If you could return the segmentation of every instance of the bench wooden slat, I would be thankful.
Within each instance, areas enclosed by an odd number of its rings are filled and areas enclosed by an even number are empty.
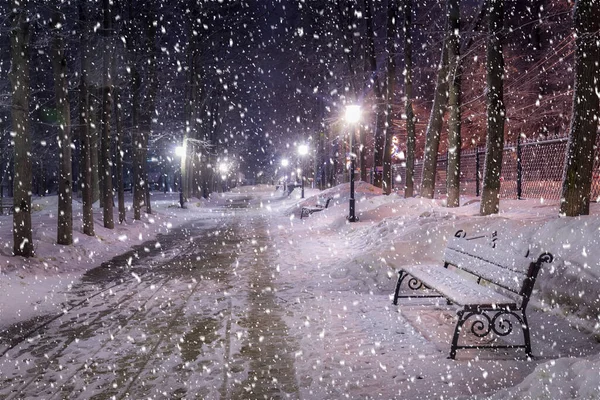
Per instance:
[[[501,307],[506,306],[516,306],[515,301],[509,297],[505,296],[490,288],[479,284],[475,281],[469,280],[446,268],[441,267],[438,265],[412,265],[401,268],[406,272],[422,282],[427,286],[435,288],[435,290],[454,303],[463,306],[467,305],[493,306]]]
[[[311,207],[311,206],[301,208],[300,218],[303,220],[304,216],[308,216],[315,212],[319,212],[325,210],[323,209],[327,209],[329,205],[332,200],[332,198],[327,198],[324,204],[318,203]]]
[[[509,270],[483,260],[468,256],[467,254],[457,252],[452,249],[446,249],[444,256],[444,260],[450,264],[456,266],[461,269],[478,276],[488,281],[498,285],[516,293],[520,292],[526,275]]]
[[[513,271],[527,275],[527,267],[532,260],[526,256],[517,254],[513,249],[508,251],[497,246],[493,247],[488,244],[474,241],[470,241],[454,237],[448,241],[447,247],[485,260],[500,267],[509,269]]]

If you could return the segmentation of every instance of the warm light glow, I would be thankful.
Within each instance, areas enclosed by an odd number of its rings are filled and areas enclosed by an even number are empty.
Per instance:
[[[185,148],[182,146],[177,146],[175,149],[175,155],[179,157],[185,157]]]
[[[281,162],[281,166],[283,167],[287,167],[289,164],[289,160],[287,159],[282,159]]]
[[[349,123],[354,124],[358,122],[360,120],[361,116],[361,107],[358,105],[348,105],[346,106],[345,117],[345,121]]]
[[[307,145],[305,144],[303,144],[298,146],[298,154],[302,156],[307,155],[309,150]]]

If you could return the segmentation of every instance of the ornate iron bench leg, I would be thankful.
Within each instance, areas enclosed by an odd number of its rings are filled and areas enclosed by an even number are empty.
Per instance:
[[[404,271],[401,270],[397,273],[399,273],[398,281],[397,282],[394,296],[393,303],[394,305],[398,305],[399,292],[400,292],[401,285],[403,281],[407,275]]]
[[[449,358],[451,359],[455,359],[457,347],[458,347],[458,341],[460,334],[462,330],[462,327],[467,318],[463,318],[463,316],[465,312],[465,310],[460,310],[457,312],[458,320],[456,324],[451,346]]]
[[[531,347],[530,331],[528,321],[524,310],[522,313],[522,327],[524,339],[525,348],[527,356],[527,357],[532,358],[533,358]]]

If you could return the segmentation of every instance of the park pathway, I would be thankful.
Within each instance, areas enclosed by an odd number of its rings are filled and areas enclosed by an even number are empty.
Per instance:
[[[248,197],[229,200],[225,209],[210,219],[198,220],[159,238],[156,243],[147,243],[89,272],[65,294],[66,300],[62,314],[31,321],[13,329],[10,341],[0,344],[0,399],[194,399],[228,399],[299,398],[293,356],[296,344],[288,335],[277,299],[271,269],[274,257],[264,219],[246,209]]]

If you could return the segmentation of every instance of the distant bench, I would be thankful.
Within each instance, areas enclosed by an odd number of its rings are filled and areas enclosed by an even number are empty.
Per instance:
[[[430,297],[445,297],[448,301],[462,307],[457,312],[458,319],[454,331],[449,358],[455,359],[457,349],[506,348],[524,348],[528,357],[532,357],[529,325],[525,312],[539,271],[543,263],[553,262],[553,256],[549,253],[542,253],[536,258],[520,255],[508,249],[497,249],[494,242],[468,239],[464,231],[458,231],[455,236],[449,239],[444,254],[443,265],[410,265],[400,267],[393,303],[397,306],[399,298]],[[509,335],[513,329],[512,320],[516,320],[523,333],[524,344],[505,344],[459,345],[458,341],[465,322],[471,318],[470,332],[480,339],[492,334],[501,337]],[[411,290],[420,290],[420,294],[401,294],[403,283],[405,287]],[[469,274],[477,279],[468,279]],[[456,270],[464,271],[468,274],[461,273]],[[492,285],[484,285],[485,281]]]
[[[302,219],[305,217],[307,217],[313,213],[321,211],[327,208],[330,203],[332,199],[333,198],[327,198],[323,204],[317,202],[314,206],[310,207],[302,207],[300,217]]]
[[[301,184],[292,183],[288,183],[286,186],[286,192],[288,196],[293,192],[295,188],[300,188],[301,186]]]
[[[7,201],[7,199],[3,198],[2,204],[0,206],[0,215],[11,214],[15,213],[14,212],[14,205],[12,202],[12,198],[8,198],[11,199]]]

